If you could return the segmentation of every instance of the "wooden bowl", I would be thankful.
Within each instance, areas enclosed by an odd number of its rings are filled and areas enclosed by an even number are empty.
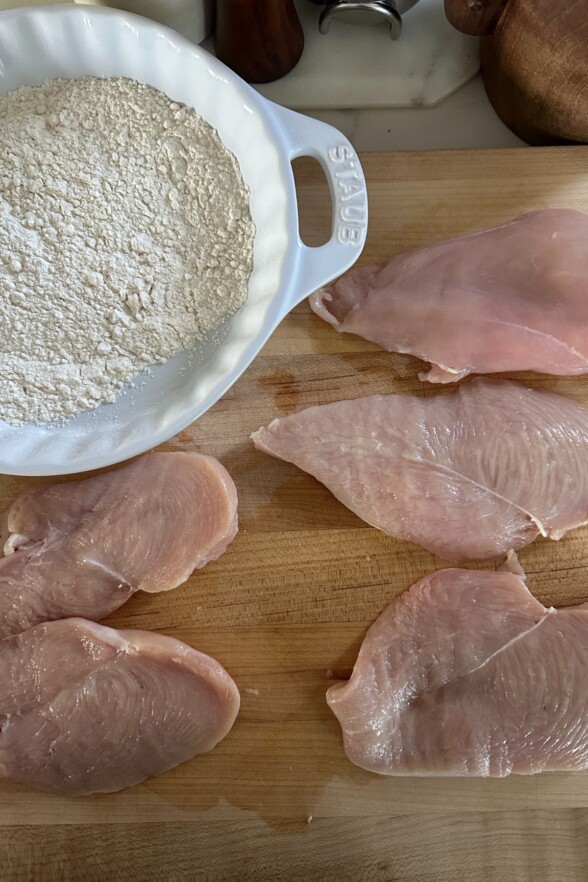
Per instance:
[[[482,36],[482,73],[489,98],[500,117],[515,133],[529,143],[538,145],[588,142],[588,0],[475,0],[445,0],[445,9],[449,21],[464,33]]]

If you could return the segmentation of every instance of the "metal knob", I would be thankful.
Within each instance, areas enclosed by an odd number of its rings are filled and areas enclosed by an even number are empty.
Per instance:
[[[380,24],[384,21],[389,23],[391,39],[396,40],[400,37],[402,29],[402,15],[416,4],[417,0],[327,0],[325,7],[320,16],[319,23],[319,29],[322,34],[327,34],[331,21],[335,16],[340,20],[348,23],[373,25]]]

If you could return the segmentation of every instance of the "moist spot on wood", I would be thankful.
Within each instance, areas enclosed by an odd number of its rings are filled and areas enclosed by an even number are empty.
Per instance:
[[[273,395],[274,403],[278,410],[289,413],[295,410],[299,407],[302,395],[302,391],[294,375],[288,371],[278,370],[266,376],[260,377],[258,381],[260,386],[271,391]]]

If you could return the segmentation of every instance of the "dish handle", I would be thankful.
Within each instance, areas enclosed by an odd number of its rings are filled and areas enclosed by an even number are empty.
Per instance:
[[[300,238],[298,227],[297,205],[294,206],[297,237],[294,245],[297,269],[295,288],[288,299],[292,302],[284,303],[284,313],[323,285],[337,277],[354,264],[362,252],[367,234],[368,218],[368,204],[365,178],[356,151],[348,140],[334,127],[275,104],[275,110],[283,132],[289,161],[304,156],[312,157],[320,163],[328,180],[332,202],[332,226],[331,237],[325,244],[315,247],[305,245]]]

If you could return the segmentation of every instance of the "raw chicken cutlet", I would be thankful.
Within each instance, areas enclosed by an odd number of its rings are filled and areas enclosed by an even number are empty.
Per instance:
[[[354,268],[331,285],[310,297],[311,308],[339,331],[354,333],[391,351],[414,355],[435,365],[420,378],[439,383],[452,382],[468,374],[527,370],[559,375],[575,375],[588,373],[588,214],[568,209],[551,209],[532,212],[498,227],[456,238],[393,257],[384,264]]]
[[[424,578],[391,604],[368,630],[349,681],[332,686],[327,693],[327,702],[342,726],[345,750],[351,761],[364,769],[386,775],[505,776],[511,774],[533,774],[545,771],[569,771],[588,769],[588,604],[559,610],[548,609],[531,596],[521,579],[512,574],[447,569]]]
[[[510,381],[476,379],[459,387],[453,394],[426,398],[396,395],[372,396],[310,408],[270,423],[252,436],[257,448],[294,464],[319,479],[342,502],[366,522],[398,538],[417,543],[445,559],[460,561],[494,558],[532,542],[539,534],[556,539],[588,521],[588,408],[554,393],[530,389]]]
[[[6,521],[9,534],[4,545],[5,557],[0,560],[0,638],[26,630],[41,622],[74,616],[99,619],[115,611],[136,591],[156,592],[170,590],[187,580],[192,572],[220,556],[237,533],[237,494],[233,481],[222,465],[212,457],[190,452],[152,453],[118,470],[81,481],[36,487],[22,494],[8,510]]]
[[[40,625],[5,640],[0,648],[0,773],[9,778],[43,789],[71,795],[116,791],[162,773],[213,747],[230,732],[239,708],[239,693],[233,680],[217,661],[174,639],[157,634],[138,631],[117,631],[82,619],[72,618]]]

